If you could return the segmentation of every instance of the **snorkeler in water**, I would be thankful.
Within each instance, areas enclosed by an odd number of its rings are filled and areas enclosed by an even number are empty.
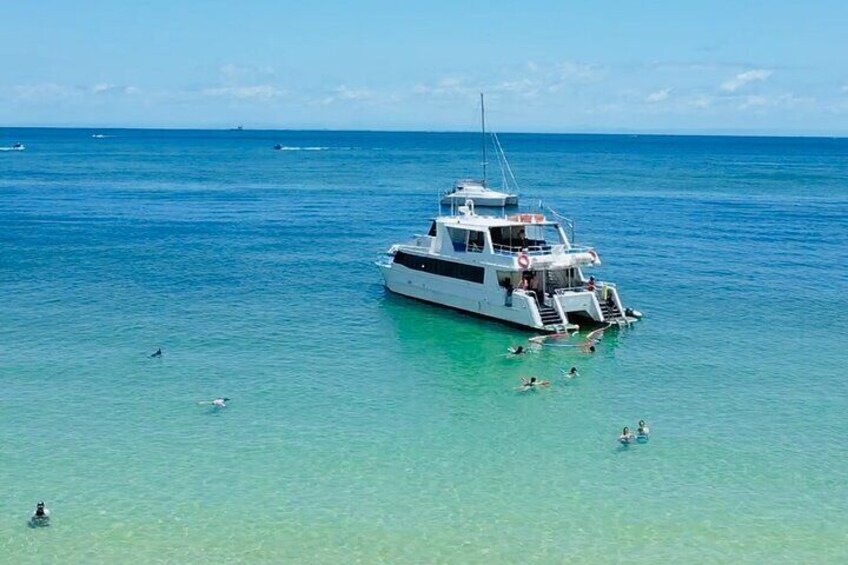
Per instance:
[[[207,404],[211,404],[215,408],[226,408],[226,402],[230,402],[230,398],[223,397],[219,397],[215,399],[210,401],[201,401],[197,403],[203,405]]]
[[[157,358],[162,357],[163,353],[161,347],[160,347],[153,353],[148,357],[153,358]]]
[[[562,372],[565,377],[570,379],[579,376],[579,375],[578,371],[576,367],[572,366],[567,372],[565,369],[561,369]]]
[[[508,349],[509,353],[513,355],[520,355],[526,353],[527,353],[528,350],[523,346],[519,345],[518,346],[512,347]]]
[[[621,444],[626,445],[630,444],[633,441],[634,437],[633,433],[630,431],[629,427],[624,427],[622,433],[619,437],[618,440]]]
[[[646,438],[650,435],[650,430],[645,421],[641,419],[638,423],[637,434],[638,436]]]
[[[528,379],[522,376],[522,384],[517,387],[516,390],[525,391],[533,389],[537,387],[546,387],[551,385],[550,381],[540,381],[535,377],[531,377]]]

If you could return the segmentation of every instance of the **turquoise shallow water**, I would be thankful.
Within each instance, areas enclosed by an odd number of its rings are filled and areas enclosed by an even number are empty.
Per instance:
[[[425,228],[440,189],[475,171],[477,144],[474,135],[316,132],[179,132],[116,130],[102,140],[85,130],[4,130],[1,138],[27,143],[27,152],[0,154],[0,526],[0,562],[146,562],[553,562],[844,563],[848,558],[848,379],[848,187],[848,140],[804,139],[504,135],[501,139],[526,194],[576,218],[578,242],[595,244],[605,262],[597,275],[617,282],[626,302],[647,315],[635,328],[607,334],[594,357],[549,348],[519,360],[503,358],[504,349],[530,336],[519,330],[387,295],[372,261],[389,245]],[[643,417],[654,431],[650,444],[617,449],[615,435]],[[28,513],[43,498],[55,513],[51,528],[27,529]],[[554,378],[552,389],[521,395],[512,390],[521,375]],[[218,414],[195,403],[221,394],[234,399]],[[568,383],[557,379],[559,366],[575,364],[582,374]],[[273,143],[321,150],[271,151]],[[146,356],[160,345],[166,352],[160,361]]]

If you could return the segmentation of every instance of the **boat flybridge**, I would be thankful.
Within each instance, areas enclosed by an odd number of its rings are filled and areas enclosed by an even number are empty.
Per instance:
[[[378,264],[388,289],[402,295],[545,332],[561,332],[580,329],[580,324],[625,324],[635,321],[638,315],[623,306],[616,285],[585,276],[583,269],[600,265],[600,258],[593,248],[573,246],[564,228],[570,224],[565,218],[548,219],[542,214],[516,214],[499,217],[476,215],[473,202],[468,201],[456,215],[438,217],[432,221],[427,235],[417,235],[409,242],[392,246]]]
[[[496,207],[500,208],[518,205],[518,195],[491,189],[486,187],[483,181],[468,179],[457,180],[452,190],[445,193],[441,200],[441,204],[446,205],[461,205],[470,199],[478,207]]]

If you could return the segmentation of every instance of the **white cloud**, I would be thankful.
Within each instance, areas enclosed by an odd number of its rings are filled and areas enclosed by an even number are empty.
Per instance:
[[[287,92],[270,85],[253,85],[251,86],[230,86],[205,88],[200,91],[204,96],[230,98],[242,100],[267,100],[282,96]]]
[[[11,87],[12,97],[19,101],[29,101],[48,100],[60,98],[65,98],[79,94],[79,89],[53,83],[42,83],[38,84],[18,85]]]
[[[365,87],[351,88],[343,84],[333,89],[326,97],[310,101],[310,104],[320,104],[325,106],[339,102],[353,102],[375,104],[393,104],[401,100],[397,95],[390,92],[378,92]]]
[[[576,85],[580,85],[598,82],[606,76],[606,69],[597,65],[591,64],[572,62],[566,62],[555,66],[548,74],[544,87],[547,91],[553,93],[558,92],[567,87]]]
[[[801,97],[797,96],[792,93],[785,93],[775,96],[750,95],[742,97],[738,108],[743,110],[755,108],[796,108],[801,107],[812,108],[816,106],[816,99],[812,97]]]
[[[275,69],[269,66],[253,65],[243,65],[231,63],[227,63],[220,66],[218,70],[222,82],[226,84],[252,83],[257,83],[266,81],[275,75]]]
[[[465,96],[482,91],[480,87],[474,88],[469,86],[463,78],[451,77],[440,79],[435,85],[419,84],[412,89],[415,94],[421,94],[437,96]]]
[[[658,103],[664,101],[668,99],[670,94],[673,90],[672,88],[665,88],[651,93],[645,98],[645,102],[650,103]]]
[[[533,98],[537,96],[539,92],[539,83],[530,79],[522,79],[520,80],[513,80],[505,81],[486,89],[487,92],[498,92],[514,94],[527,98]]]
[[[751,95],[743,98],[742,102],[739,107],[741,109],[748,109],[761,107],[765,106],[769,104],[769,99],[764,96],[758,95]]]
[[[713,97],[705,95],[701,94],[703,95],[698,95],[689,102],[689,106],[696,108],[701,108],[701,109],[710,107],[713,103]]]
[[[23,102],[41,102],[64,99],[75,98],[81,99],[92,95],[97,96],[120,95],[136,95],[142,93],[138,87],[131,86],[116,85],[104,82],[88,86],[71,86],[53,83],[44,83],[12,86],[8,89],[11,99]]]
[[[767,80],[773,73],[773,71],[764,69],[754,69],[737,74],[734,78],[733,78],[723,83],[720,88],[725,91],[730,92],[734,92],[748,84],[755,82]]]
[[[133,86],[121,86],[108,83],[98,83],[90,88],[89,91],[93,94],[97,95],[106,94],[121,94],[132,95],[140,93],[140,89]]]

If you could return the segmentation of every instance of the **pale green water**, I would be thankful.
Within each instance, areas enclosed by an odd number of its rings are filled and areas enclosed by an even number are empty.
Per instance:
[[[87,132],[32,130],[23,138],[29,150],[0,161],[0,387],[0,561],[11,563],[212,562],[395,563],[558,562],[838,563],[848,561],[846,323],[848,193],[844,185],[848,147],[844,141],[520,136],[502,139],[520,177],[551,205],[578,218],[578,237],[597,245],[606,264],[599,275],[618,282],[625,301],[647,313],[640,325],[605,337],[595,357],[551,348],[518,360],[501,356],[528,333],[386,295],[371,260],[389,245],[425,228],[438,189],[469,172],[477,146],[461,135],[301,133],[260,134],[125,132],[115,139],[90,141]],[[620,450],[614,440],[622,425],[631,425],[645,417],[653,429],[651,443]],[[36,530],[25,527],[30,510],[43,498],[53,511],[53,526]],[[522,395],[513,390],[522,374],[556,379],[551,389]],[[285,145],[329,147],[327,151],[278,153],[267,149],[286,135]],[[218,414],[195,403],[221,394],[234,400]],[[582,375],[566,384],[557,369],[574,363]],[[145,357],[160,345],[166,350],[161,361]]]

